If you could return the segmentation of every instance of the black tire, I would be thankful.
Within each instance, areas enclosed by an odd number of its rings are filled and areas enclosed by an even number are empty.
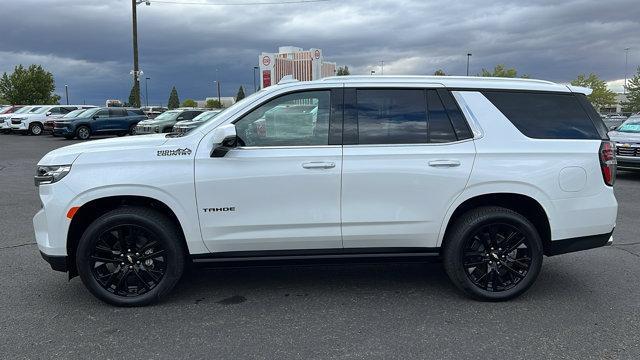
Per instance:
[[[502,301],[514,298],[525,292],[535,281],[540,271],[543,260],[543,251],[541,239],[534,225],[526,218],[520,214],[508,209],[499,207],[481,207],[469,211],[461,216],[451,227],[451,232],[446,237],[443,250],[444,267],[449,277],[456,286],[470,297],[484,301]]]
[[[76,137],[81,140],[88,140],[91,136],[91,131],[89,128],[89,127],[82,125],[83,126],[79,126],[76,130]]]
[[[41,135],[43,131],[43,125],[39,123],[31,123],[29,126],[29,128],[28,133],[32,135],[37,136]]]
[[[131,135],[135,135],[137,134],[137,130],[136,129],[137,125],[135,123],[133,126],[132,124],[129,128],[128,134]]]
[[[144,306],[155,302],[172,290],[182,275],[185,265],[185,250],[179,233],[174,223],[164,214],[150,208],[125,206],[104,214],[89,225],[80,240],[76,253],[76,265],[82,281],[92,294],[103,301],[116,306]]]

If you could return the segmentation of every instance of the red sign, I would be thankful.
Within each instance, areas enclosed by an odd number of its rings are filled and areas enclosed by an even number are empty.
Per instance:
[[[271,71],[267,70],[263,70],[262,77],[263,88],[265,88],[271,86]]]
[[[269,66],[270,62],[270,57],[268,56],[264,56],[262,60],[263,65],[265,66]]]
[[[320,58],[320,52],[319,50],[315,50],[315,58],[318,59]]]

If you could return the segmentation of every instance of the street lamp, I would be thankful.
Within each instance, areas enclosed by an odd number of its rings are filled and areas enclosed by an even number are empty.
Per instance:
[[[471,53],[467,53],[467,61],[466,72],[466,76],[469,76],[469,68],[470,58],[472,55]]]
[[[148,80],[150,80],[150,77],[146,77],[145,80],[145,94],[146,106],[149,107],[148,94]]]
[[[69,105],[68,87],[68,85],[67,84],[63,85],[65,86],[65,93],[66,101],[66,105]]]
[[[627,72],[628,60],[628,56],[630,48],[628,47],[624,49],[625,51],[625,79],[624,84],[623,93],[626,94],[627,84]]]
[[[134,93],[135,101],[138,105],[140,103],[139,84],[139,76],[143,73],[139,69],[138,54],[137,31],[137,5],[144,3],[148,6],[150,5],[150,0],[132,0],[132,29],[133,51],[133,63],[134,67],[131,73],[133,75],[134,85],[135,90]]]
[[[253,80],[254,88],[254,92],[257,92],[258,90],[256,83],[256,70],[259,70],[259,68],[258,66],[254,66],[253,69]]]
[[[220,88],[220,84],[219,80],[218,69],[216,69],[216,80],[214,81],[217,85],[217,91],[218,101],[221,106]]]

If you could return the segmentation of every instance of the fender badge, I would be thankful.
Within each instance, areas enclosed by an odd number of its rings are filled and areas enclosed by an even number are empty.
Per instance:
[[[179,149],[171,150],[158,150],[157,152],[157,156],[187,156],[191,154],[192,150],[188,148],[183,148],[185,149],[177,148]]]

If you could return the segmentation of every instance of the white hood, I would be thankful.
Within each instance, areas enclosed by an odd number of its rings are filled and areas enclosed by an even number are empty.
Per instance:
[[[63,165],[72,164],[81,153],[88,153],[129,149],[151,148],[161,145],[167,141],[166,134],[153,134],[151,135],[128,136],[120,138],[114,138],[90,141],[75,144],[56,149],[46,154],[38,163],[38,165]]]

